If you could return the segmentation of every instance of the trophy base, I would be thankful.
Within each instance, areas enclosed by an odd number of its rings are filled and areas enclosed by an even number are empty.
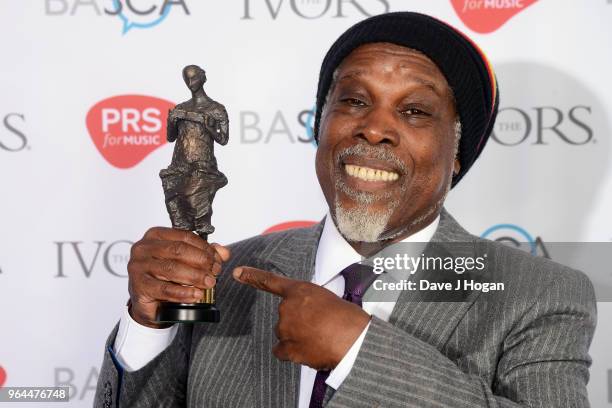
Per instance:
[[[157,312],[156,321],[162,323],[184,323],[205,322],[216,323],[220,322],[220,310],[216,308],[215,304],[207,303],[197,303],[193,304],[166,302],[161,302]]]

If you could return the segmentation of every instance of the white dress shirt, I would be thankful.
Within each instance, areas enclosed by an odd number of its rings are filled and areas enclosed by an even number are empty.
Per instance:
[[[120,321],[119,328],[114,345],[116,358],[126,371],[139,370],[164,350],[173,340],[177,332],[177,325],[162,329],[156,329],[143,326],[132,319],[127,310],[127,305]],[[344,279],[340,273],[346,267],[363,259],[361,255],[355,251],[341,235],[328,214],[324,226],[317,250],[315,265],[315,271],[312,282],[326,288],[340,297],[344,294]],[[344,380],[350,373],[368,329],[369,323],[344,357],[327,378],[326,384],[334,389],[338,389]],[[301,366],[299,394],[299,408],[308,408],[317,371],[307,366]],[[386,296],[387,301],[373,302],[364,301],[362,307],[369,315],[374,315],[383,320],[388,321],[399,295],[399,291],[395,291],[395,295]],[[429,242],[438,226],[439,216],[433,222],[416,233],[406,238],[401,242]],[[363,298],[368,297],[367,291]]]

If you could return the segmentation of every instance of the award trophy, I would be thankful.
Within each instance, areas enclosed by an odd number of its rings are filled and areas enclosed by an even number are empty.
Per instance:
[[[196,232],[204,241],[214,230],[211,222],[212,210],[212,202],[217,190],[227,185],[227,178],[218,170],[214,151],[214,141],[224,146],[228,141],[228,118],[224,106],[210,98],[204,91],[203,86],[206,81],[206,72],[196,64],[184,67],[182,74],[185,82],[192,94],[192,98],[169,111],[167,123],[167,141],[175,143],[171,164],[160,172],[167,210],[170,216],[173,228]],[[214,288],[204,290],[204,297],[196,304],[162,302],[158,308],[156,321],[161,322],[220,322],[220,312],[215,305]]]

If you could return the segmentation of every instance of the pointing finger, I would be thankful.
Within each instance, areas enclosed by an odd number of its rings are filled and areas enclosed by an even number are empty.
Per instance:
[[[243,266],[243,267],[234,268],[233,275],[236,280],[242,283],[247,284],[257,289],[263,290],[282,297],[286,296],[290,288],[298,282],[292,279],[267,271],[262,270],[255,268]]]

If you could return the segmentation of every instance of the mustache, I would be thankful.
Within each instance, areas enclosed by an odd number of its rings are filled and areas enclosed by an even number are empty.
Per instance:
[[[339,165],[347,156],[357,156],[365,158],[371,158],[386,162],[401,173],[405,174],[408,171],[406,166],[400,158],[389,148],[380,145],[376,146],[361,144],[358,144],[345,148],[338,153],[336,159],[336,164]]]
[[[407,167],[396,154],[391,151],[391,149],[383,146],[373,146],[365,144],[357,144],[346,148],[337,153],[336,161],[336,165],[340,166],[343,160],[349,156],[358,157],[362,157],[366,159],[375,159],[386,162],[401,174],[408,174]],[[393,191],[385,191],[377,193],[356,190],[350,187],[341,178],[338,173],[335,178],[335,186],[338,191],[341,191],[357,202],[366,205],[382,200],[391,200],[393,197]],[[399,188],[403,193],[407,186],[403,185]],[[394,206],[398,205],[394,200],[388,204]]]

